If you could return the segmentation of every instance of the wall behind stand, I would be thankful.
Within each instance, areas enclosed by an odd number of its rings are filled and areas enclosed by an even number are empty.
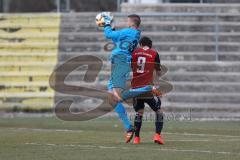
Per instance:
[[[1,0],[1,12],[50,12],[54,10],[56,10],[55,0]]]
[[[0,0],[0,12],[12,13],[21,12],[56,12],[57,10],[57,1],[55,0]],[[100,0],[102,1],[96,0],[69,0],[70,6],[70,11],[82,12],[82,11],[86,12],[87,11],[116,11],[117,9],[117,0]],[[61,6],[61,11],[64,12],[66,11],[66,5],[68,0],[60,0]]]

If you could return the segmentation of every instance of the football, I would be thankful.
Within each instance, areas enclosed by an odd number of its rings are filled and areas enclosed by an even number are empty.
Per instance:
[[[95,20],[98,27],[103,27],[106,23],[111,24],[113,21],[113,16],[111,12],[102,12],[96,15],[96,20]]]
[[[100,13],[96,15],[96,23],[98,27],[103,27],[105,23],[104,21],[104,17],[103,17],[102,13]]]

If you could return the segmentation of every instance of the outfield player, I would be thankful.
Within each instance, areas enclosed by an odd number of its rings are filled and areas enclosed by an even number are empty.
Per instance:
[[[155,50],[151,49],[152,45],[152,43],[151,39],[147,37],[142,37],[139,43],[140,44],[140,48],[138,48],[133,52],[132,57],[132,65],[133,75],[132,84],[132,88],[136,88],[143,87],[149,85],[153,85],[153,79],[154,69],[159,77],[161,73],[161,68],[159,55],[158,54]],[[140,142],[140,131],[142,123],[142,118],[143,116],[145,103],[147,103],[155,113],[156,116],[155,121],[155,126],[156,128],[154,137],[154,141],[155,143],[164,144],[164,142],[161,136],[161,132],[163,127],[163,113],[161,109],[161,101],[158,93],[157,97],[156,94],[151,93],[147,93],[145,94],[134,98],[133,106],[136,112],[135,118],[134,122],[135,130],[134,144],[139,144]]]
[[[126,137],[126,142],[129,142],[132,138],[134,133],[134,129],[131,124],[126,113],[125,108],[121,102],[123,100],[137,96],[144,92],[151,91],[153,86],[145,86],[142,88],[127,90],[125,90],[127,78],[128,80],[128,75],[131,70],[131,66],[130,64],[132,56],[132,53],[137,46],[141,35],[139,28],[141,21],[140,16],[133,14],[128,16],[127,23],[128,27],[120,30],[116,30],[112,29],[111,24],[111,18],[104,14],[105,27],[104,25],[104,34],[107,39],[111,39],[115,44],[115,48],[111,54],[111,62],[112,66],[111,75],[108,86],[109,94],[109,100],[110,104],[114,107],[114,109],[118,114],[118,115],[122,121],[127,132]]]

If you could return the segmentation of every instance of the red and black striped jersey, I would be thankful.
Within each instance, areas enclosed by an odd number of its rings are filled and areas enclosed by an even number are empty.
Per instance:
[[[133,52],[132,57],[132,68],[133,74],[132,83],[131,81],[132,88],[136,88],[143,87],[147,85],[152,85],[153,83],[153,74],[154,70],[158,70],[159,71],[161,70],[160,63],[160,59],[158,54],[155,50],[147,48],[138,48]]]

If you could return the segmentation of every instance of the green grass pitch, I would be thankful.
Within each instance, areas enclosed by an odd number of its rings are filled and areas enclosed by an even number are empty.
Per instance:
[[[152,142],[154,127],[154,122],[144,122],[142,130],[142,142],[140,145],[124,144],[123,129],[120,122],[115,118],[106,118],[98,119],[86,122],[66,122],[53,117],[49,118],[0,118],[0,159],[3,160],[114,160],[161,160],[177,160],[181,159],[188,160],[240,160],[240,122],[190,122],[169,121],[165,122],[165,126],[163,132],[166,144],[161,146]]]

